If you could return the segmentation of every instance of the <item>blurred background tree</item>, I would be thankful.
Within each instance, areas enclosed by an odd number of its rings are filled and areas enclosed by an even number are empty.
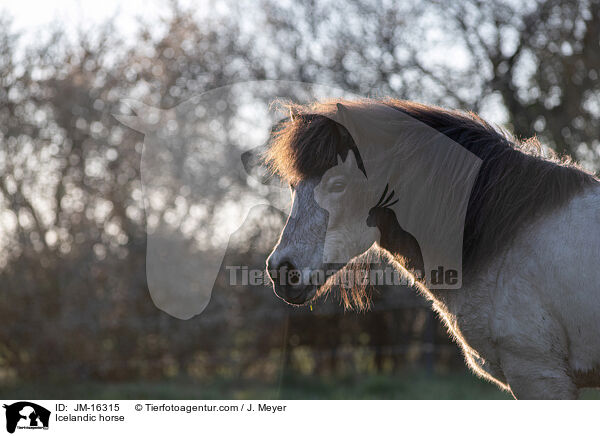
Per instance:
[[[492,3],[473,0],[451,4],[430,0],[400,4],[385,0],[363,0],[351,3],[336,0],[200,2],[191,8],[165,1],[164,16],[140,25],[131,41],[124,41],[109,21],[101,26],[81,26],[73,37],[56,25],[46,36],[24,44],[5,15],[0,22],[0,290],[0,372],[2,387],[40,379],[120,381],[173,379],[255,381],[273,389],[268,396],[285,389],[286,374],[362,377],[371,374],[399,374],[411,368],[426,368],[429,372],[463,371],[462,358],[425,302],[405,288],[382,289],[371,313],[349,315],[331,300],[311,310],[287,308],[267,287],[230,287],[224,270],[219,274],[208,310],[190,321],[178,321],[156,309],[149,297],[145,275],[146,223],[140,176],[143,135],[120,124],[111,114],[121,112],[120,98],[133,95],[157,107],[170,108],[193,95],[236,82],[270,79],[320,83],[368,96],[392,96],[478,112],[522,137],[537,135],[548,146],[579,161],[595,172],[600,154],[600,0],[518,2],[507,0]],[[245,248],[229,249],[224,264],[261,268],[283,222],[279,212],[268,210],[267,224],[250,220],[244,230]],[[190,194],[173,192],[163,212],[179,207],[175,200]],[[235,161],[242,150],[233,146],[221,152]],[[222,194],[216,186],[212,192],[216,208]],[[194,214],[188,201],[183,215]]]

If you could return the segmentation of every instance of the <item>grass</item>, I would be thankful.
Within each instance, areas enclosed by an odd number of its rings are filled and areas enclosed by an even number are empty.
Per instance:
[[[281,386],[253,381],[241,381],[220,379],[205,383],[184,379],[174,379],[157,381],[108,382],[56,383],[28,383],[0,386],[0,394],[1,398],[20,399],[124,399],[203,399],[207,400],[228,399],[508,399],[513,398],[507,393],[501,391],[490,383],[480,380],[468,372],[430,375],[418,372],[388,376],[372,375],[361,377],[325,377],[288,375],[281,381]],[[585,399],[600,399],[600,391],[585,390],[581,396]]]

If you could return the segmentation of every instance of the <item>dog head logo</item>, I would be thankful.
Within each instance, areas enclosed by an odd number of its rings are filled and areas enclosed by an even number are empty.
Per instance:
[[[16,429],[47,429],[49,425],[49,421],[51,412],[45,408],[34,403],[25,401],[21,401],[8,405],[4,405],[6,417],[6,428],[9,433],[14,433]]]
[[[188,319],[203,312],[210,300],[214,284],[233,236],[258,209],[270,206],[287,214],[290,201],[288,188],[259,169],[261,149],[265,148],[282,116],[280,112],[272,110],[271,104],[274,100],[296,98],[307,101],[344,93],[327,87],[293,82],[264,81],[240,83],[196,95],[169,109],[156,108],[131,99],[121,100],[135,115],[114,114],[121,123],[144,134],[140,170],[143,202],[147,225],[146,271],[148,286],[154,305],[176,318]]]
[[[315,201],[328,212],[329,218],[323,253],[325,263],[345,264],[375,243],[389,247],[406,258],[406,265],[418,278],[423,277],[428,288],[459,289],[462,285],[462,245],[465,215],[472,187],[480,168],[481,160],[440,132],[381,102],[366,99],[360,102],[339,103],[334,107],[326,106],[325,115],[346,128],[357,147],[344,162],[338,158],[338,164],[325,173],[315,191]],[[364,172],[357,167],[358,155],[363,165]],[[384,230],[392,229],[393,241]]]

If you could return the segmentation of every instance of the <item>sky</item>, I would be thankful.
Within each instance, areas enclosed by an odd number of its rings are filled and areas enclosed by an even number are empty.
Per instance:
[[[136,33],[139,18],[149,23],[158,22],[161,17],[169,16],[169,0],[0,0],[0,14],[8,13],[13,19],[13,30],[21,33],[20,48],[25,47],[51,29],[50,24],[57,24],[65,28],[67,35],[75,36],[78,30],[83,24],[84,28],[100,24],[108,20],[112,20],[116,30],[126,42],[132,42]],[[219,11],[223,7],[223,2],[219,0],[176,0],[180,5],[186,8],[191,6],[198,16],[209,11]],[[481,114],[493,122],[501,124],[506,121],[506,115],[499,104],[490,98],[482,108]],[[448,50],[448,46],[440,45],[441,49],[432,52],[429,58],[434,59],[445,59],[450,63],[454,65],[465,61],[456,50]]]
[[[157,0],[105,0],[99,1],[87,0],[0,0],[0,10],[3,15],[7,13],[13,17],[13,30],[22,31],[25,38],[33,38],[36,32],[44,29],[53,22],[58,22],[65,27],[68,33],[74,32],[80,23],[98,24],[114,17],[114,22],[118,31],[125,37],[133,36],[136,25],[136,16],[149,21],[155,20],[165,13],[165,1]],[[184,5],[191,4],[192,0],[179,2]]]

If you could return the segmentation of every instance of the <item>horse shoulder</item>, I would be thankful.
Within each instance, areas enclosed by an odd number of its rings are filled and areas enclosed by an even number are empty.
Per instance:
[[[506,347],[521,348],[525,352],[535,352],[548,358],[568,361],[569,371],[590,371],[600,365],[600,337],[597,333],[600,329],[600,269],[598,265],[600,257],[600,188],[592,188],[575,197],[564,206],[549,214],[534,221],[522,229],[507,252],[499,272],[493,300],[494,310],[491,327],[496,340]]]
[[[600,339],[597,334],[600,329],[600,270],[597,266],[600,255],[600,189],[593,189],[572,199],[569,203],[546,216],[541,217],[521,229],[511,245],[484,267],[468,276],[463,277],[463,289],[455,291],[439,291],[434,293],[441,311],[447,311],[446,320],[452,320],[457,338],[462,345],[470,365],[478,371],[486,372],[498,381],[504,382],[501,356],[509,351],[534,355],[540,360],[531,367],[567,360],[571,370],[589,374],[600,366]]]

